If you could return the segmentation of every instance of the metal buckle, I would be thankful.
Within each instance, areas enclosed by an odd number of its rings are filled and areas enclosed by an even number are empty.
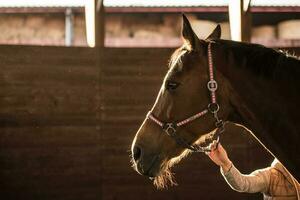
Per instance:
[[[225,128],[224,126],[224,122],[222,120],[218,120],[215,124],[216,127],[219,134],[223,132],[224,132]]]
[[[210,103],[208,106],[208,110],[212,113],[214,114],[218,112],[220,107],[219,108],[219,104],[217,103]]]
[[[218,120],[215,124],[216,128],[223,128],[224,126],[224,122],[222,120]]]
[[[174,135],[176,132],[176,125],[172,123],[166,123],[164,126],[164,130],[167,134],[167,135],[171,136],[175,136]]]
[[[217,82],[216,81],[212,79],[213,80],[211,80],[207,83],[207,87],[209,91],[214,92],[217,90],[218,86]]]

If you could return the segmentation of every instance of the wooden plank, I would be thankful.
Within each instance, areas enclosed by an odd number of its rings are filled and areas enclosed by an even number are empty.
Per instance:
[[[5,127],[0,129],[0,149],[11,148],[33,148],[31,149],[47,147],[51,148],[68,147],[80,147],[84,148],[90,146],[96,146],[100,144],[100,133],[96,126],[77,126],[72,125],[68,126],[57,126],[35,127]]]
[[[87,48],[37,47],[13,46],[0,46],[0,94],[1,98],[0,103],[1,110],[0,115],[0,188],[1,198],[11,199],[101,199],[99,191],[101,176],[101,171],[99,167],[101,165],[100,148],[100,134],[96,114],[100,103],[97,96],[99,89],[98,83],[99,69],[96,65],[95,51]]]
[[[73,48],[65,47],[36,46],[6,45],[0,45],[0,60],[1,68],[7,66],[4,64],[17,64],[22,68],[23,64],[35,65],[39,65],[42,69],[44,64],[52,65],[52,67],[64,65],[69,64],[76,66],[85,65],[94,65],[96,61],[95,51],[92,49],[84,47],[71,47]]]
[[[89,164],[96,165],[101,160],[97,156],[100,152],[99,145],[90,145],[92,146],[78,147],[53,147],[49,146],[46,148],[42,147],[14,148],[3,148],[0,153],[1,159],[1,164],[0,168],[9,170],[18,169],[33,169],[46,167],[50,170],[58,170],[60,166],[61,167],[75,167],[77,164],[83,166],[88,166]],[[46,171],[40,173],[48,173]],[[51,167],[57,167],[55,168],[52,169]],[[39,173],[38,171],[33,173]]]
[[[0,106],[2,107],[1,113],[14,113],[14,115],[23,114],[29,114],[36,115],[43,114],[47,113],[51,115],[60,114],[82,114],[86,115],[95,114],[96,106],[101,102],[97,102],[97,99],[95,95],[97,91],[95,87],[67,87],[62,88],[58,87],[27,87],[5,87],[0,93],[1,98],[0,102]]]

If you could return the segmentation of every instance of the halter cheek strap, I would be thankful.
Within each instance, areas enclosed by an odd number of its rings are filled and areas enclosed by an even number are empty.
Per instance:
[[[147,114],[147,118],[151,120],[162,128],[167,135],[171,137],[175,140],[177,144],[194,152],[205,152],[210,151],[209,147],[203,147],[198,145],[190,144],[184,139],[177,134],[177,128],[185,125],[209,113],[211,113],[216,120],[215,125],[217,129],[215,133],[217,144],[219,141],[219,134],[224,132],[224,124],[222,120],[220,120],[218,116],[219,106],[216,99],[216,90],[218,89],[218,85],[214,78],[213,63],[211,49],[211,42],[208,45],[208,56],[209,76],[209,80],[207,84],[207,87],[210,93],[210,97],[211,101],[205,109],[198,113],[181,121],[177,122],[163,122],[153,115],[151,111]]]

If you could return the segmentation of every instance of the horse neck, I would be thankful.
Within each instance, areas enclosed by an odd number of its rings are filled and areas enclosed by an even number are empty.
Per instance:
[[[254,58],[257,60],[262,62],[260,63],[255,63],[249,58],[248,54],[240,56],[239,61],[235,61],[236,55],[232,52],[227,52],[226,56],[216,60],[220,63],[216,65],[218,69],[223,75],[229,83],[232,88],[231,92],[232,98],[236,98],[240,103],[238,107],[242,104],[254,115],[257,120],[263,119],[270,115],[275,123],[277,118],[282,123],[283,118],[278,115],[278,113],[285,114],[285,118],[289,120],[285,125],[290,124],[294,124],[299,126],[299,122],[295,121],[298,117],[298,110],[294,107],[299,103],[300,99],[298,94],[300,90],[300,60],[288,57],[280,53],[270,50],[270,54],[262,55],[257,55],[257,57],[261,56],[261,58]],[[245,114],[243,114],[243,118],[246,118]],[[249,121],[249,115],[246,120]],[[289,131],[295,131],[295,128]]]
[[[216,59],[216,66],[226,79],[230,88],[230,94],[229,99],[232,113],[228,116],[236,122],[244,125],[251,130],[259,141],[264,144],[267,148],[271,152],[284,163],[293,171],[293,167],[291,165],[297,156],[295,153],[287,154],[287,147],[298,150],[297,142],[299,141],[299,132],[300,126],[297,120],[299,109],[294,108],[300,100],[298,93],[300,89],[300,61],[283,55],[278,54],[278,57],[270,58],[262,58],[256,60],[273,59],[271,62],[257,63],[257,65],[249,60],[249,55],[240,55],[239,61],[235,60],[236,56],[234,51],[228,52],[230,49],[220,51],[225,52],[220,58]],[[263,72],[258,73],[259,69]],[[274,70],[269,73],[268,70]],[[271,69],[272,67],[277,69]]]

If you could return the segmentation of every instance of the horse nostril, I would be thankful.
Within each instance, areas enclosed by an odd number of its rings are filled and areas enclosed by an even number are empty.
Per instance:
[[[136,146],[134,146],[133,151],[133,157],[134,161],[138,161],[140,159],[142,152],[140,147]]]

